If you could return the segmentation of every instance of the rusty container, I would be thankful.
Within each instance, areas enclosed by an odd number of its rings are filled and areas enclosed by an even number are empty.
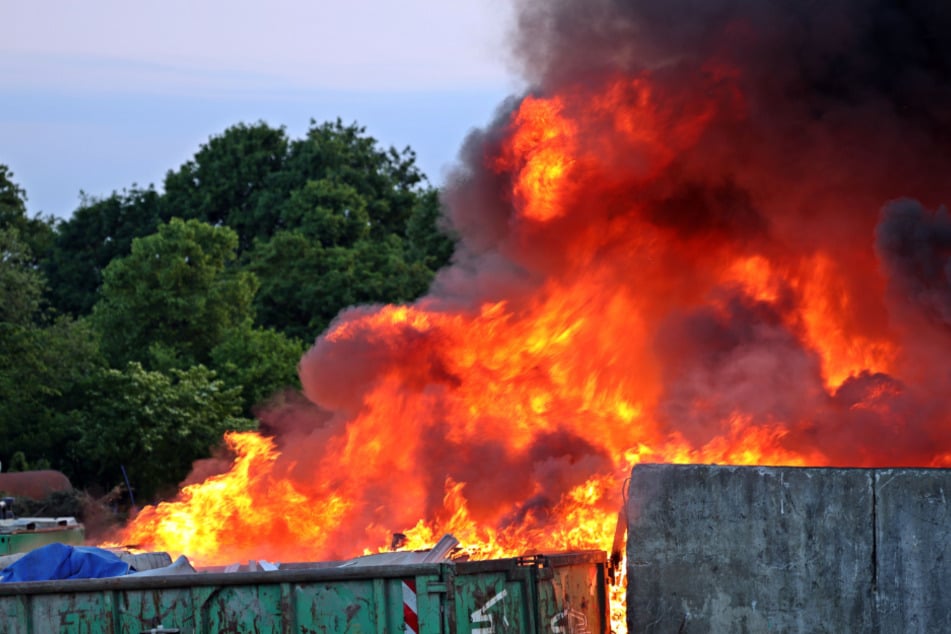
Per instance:
[[[240,634],[341,633],[417,634],[597,634],[609,632],[606,555],[600,551],[585,551],[473,562],[454,562],[377,566],[296,565],[273,571],[200,573],[180,575],[0,584],[0,621],[6,634],[217,634],[223,632]]]

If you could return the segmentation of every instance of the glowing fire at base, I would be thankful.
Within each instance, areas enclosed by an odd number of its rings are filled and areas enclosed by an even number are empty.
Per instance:
[[[472,557],[502,557],[532,552],[611,547],[624,479],[639,461],[858,466],[951,464],[951,427],[941,402],[948,386],[938,368],[948,341],[937,280],[908,281],[928,268],[908,265],[907,241],[937,234],[943,218],[908,200],[879,209],[913,172],[928,193],[948,193],[943,181],[897,167],[863,169],[853,146],[816,141],[850,132],[848,120],[808,119],[810,145],[770,121],[742,68],[710,63],[688,70],[667,61],[653,70],[566,83],[527,98],[487,134],[474,136],[466,150],[469,161],[449,190],[449,217],[461,237],[453,266],[440,273],[429,295],[412,305],[353,309],[344,313],[300,362],[306,403],[283,406],[263,416],[274,437],[245,432],[225,438],[235,458],[230,470],[183,489],[176,500],[145,509],[125,530],[121,540],[212,564],[262,558],[285,561],[345,558],[386,547],[395,531],[407,535],[407,548],[426,548],[447,532],[456,536]],[[940,271],[948,249],[932,248]]]

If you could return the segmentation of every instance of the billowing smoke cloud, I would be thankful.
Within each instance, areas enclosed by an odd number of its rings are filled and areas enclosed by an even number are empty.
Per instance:
[[[604,299],[588,300],[592,320],[608,319],[612,297],[623,297],[639,310],[634,350],[604,357],[594,338],[576,334],[576,354],[593,356],[588,380],[596,381],[598,363],[630,376],[616,381],[647,409],[654,439],[676,435],[698,450],[736,432],[737,419],[749,429],[779,430],[780,445],[805,459],[837,464],[932,463],[951,448],[938,428],[948,422],[931,405],[948,387],[946,378],[925,380],[902,370],[932,363],[912,330],[896,326],[892,301],[899,295],[941,321],[951,320],[948,266],[949,222],[945,211],[930,215],[921,206],[951,201],[951,38],[951,7],[928,1],[838,0],[827,2],[736,0],[517,0],[518,27],[513,46],[535,99],[562,98],[559,116],[579,122],[569,183],[556,185],[562,212],[544,223],[528,220],[517,190],[518,167],[499,165],[511,142],[521,98],[501,105],[495,123],[469,137],[445,197],[448,218],[461,240],[451,268],[441,272],[421,308],[436,314],[461,314],[474,320],[485,302],[504,302],[512,322],[551,297],[552,285],[570,287],[590,276]],[[609,470],[611,447],[557,419],[525,449],[513,453],[495,436],[459,444],[452,427],[457,395],[480,381],[458,367],[458,342],[437,327],[377,331],[359,310],[342,315],[336,327],[347,335],[321,339],[301,363],[306,394],[321,406],[342,413],[342,426],[366,407],[369,396],[396,373],[407,400],[425,399],[425,411],[393,413],[426,439],[420,468],[429,474],[427,512],[438,511],[443,478],[466,482],[473,507],[487,520],[508,507],[508,519],[539,503],[537,480],[553,502],[592,471]],[[770,262],[765,296],[725,272],[727,261]],[[845,369],[836,370],[820,343],[837,349]],[[637,444],[637,432],[609,431],[605,436]],[[556,390],[549,368],[536,369],[547,389]],[[652,130],[625,138],[619,131],[640,125]],[[903,196],[922,201],[893,203],[879,216],[883,203]],[[854,351],[863,341],[876,363]],[[603,94],[612,93],[611,108],[596,105]],[[476,412],[473,425],[496,425]],[[523,379],[500,370],[499,382]],[[603,325],[624,339],[623,328]]]
[[[666,391],[658,411],[659,416],[696,446],[702,446],[720,435],[729,434],[732,414],[740,412],[746,417],[745,425],[765,426],[788,421],[807,420],[826,406],[818,358],[790,333],[772,307],[762,303],[750,303],[739,297],[730,298],[723,312],[704,307],[684,316],[671,315],[657,337],[658,353],[664,361]]]
[[[720,65],[720,70],[738,70],[753,115],[788,119],[793,111],[817,121],[839,110],[879,109],[911,126],[947,136],[951,117],[946,107],[951,94],[947,79],[951,57],[951,45],[945,36],[951,17],[951,7],[928,0],[834,0],[827,2],[736,0],[587,0],[519,0],[520,27],[517,45],[527,76],[540,86],[549,87],[617,71],[629,75],[649,70],[687,74]]]
[[[385,531],[411,528],[419,519],[446,528],[459,495],[476,525],[500,532],[521,525],[539,529],[532,542],[543,548],[567,521],[562,503],[616,510],[623,475],[634,460],[754,461],[849,465],[951,465],[951,418],[945,406],[951,383],[946,361],[951,350],[951,221],[942,207],[951,196],[951,4],[924,0],[516,0],[518,24],[513,47],[530,85],[529,93],[502,104],[492,125],[469,136],[444,197],[447,219],[460,239],[451,267],[439,273],[428,296],[407,307],[363,307],[345,311],[300,362],[306,402],[279,407],[264,418],[284,452],[273,468],[273,478],[290,477],[318,509],[334,495],[347,500],[326,527],[326,556],[384,543]]]
[[[906,199],[891,203],[884,208],[876,233],[876,249],[889,277],[890,289],[899,305],[910,303],[946,326],[951,326],[951,219],[946,208],[942,207],[935,214],[928,211],[915,201]]]

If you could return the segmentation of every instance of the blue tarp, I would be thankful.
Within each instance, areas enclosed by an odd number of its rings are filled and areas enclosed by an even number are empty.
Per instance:
[[[38,581],[49,580],[103,578],[121,576],[131,573],[130,566],[113,553],[102,548],[73,546],[55,543],[34,549],[0,572],[0,581],[5,582]]]

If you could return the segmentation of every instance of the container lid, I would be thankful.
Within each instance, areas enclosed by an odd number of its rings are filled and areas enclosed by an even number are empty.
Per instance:
[[[42,518],[26,517],[7,519],[0,520],[0,534],[8,534],[35,531],[66,530],[72,530],[81,526],[74,517],[46,517]]]

